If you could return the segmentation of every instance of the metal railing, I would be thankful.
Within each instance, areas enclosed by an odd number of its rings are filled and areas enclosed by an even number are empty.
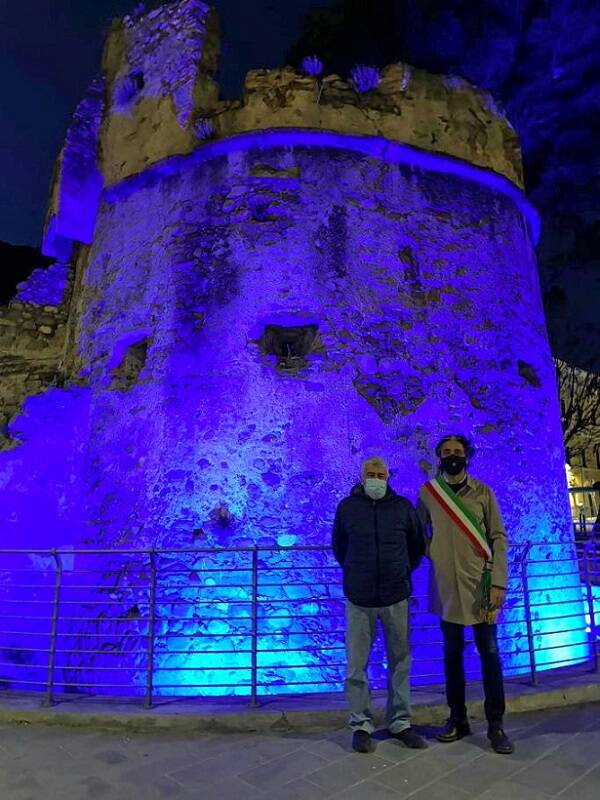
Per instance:
[[[600,632],[595,610],[595,599],[600,599],[600,591],[597,598],[593,595],[595,586],[600,588],[600,545],[595,541],[591,541],[586,544],[582,556],[583,572],[587,606],[589,618],[589,627],[591,651],[594,671],[598,673],[599,663],[599,646],[598,639]]]
[[[48,705],[60,694],[78,693],[141,696],[148,708],[158,696],[244,696],[253,704],[266,694],[341,690],[344,670],[344,606],[340,570],[326,546],[283,547],[249,547],[224,549],[60,550],[0,550],[0,688],[42,692]],[[596,615],[600,602],[600,548],[589,540],[578,557],[572,543],[556,542],[512,548],[507,599],[497,632],[508,675],[528,673],[534,685],[540,670],[587,662],[598,671],[598,634]],[[427,565],[416,572],[411,603],[413,686],[443,683],[443,660],[438,620],[425,609]],[[379,640],[371,656],[370,673],[376,689],[385,686],[385,652]],[[479,678],[479,664],[471,641],[466,654],[467,679]],[[565,547],[574,554],[564,561]]]
[[[570,487],[569,491],[573,516],[573,526],[576,539],[580,541],[590,538],[594,538],[600,542],[600,523],[596,523],[600,509],[600,489],[595,486],[590,487]]]

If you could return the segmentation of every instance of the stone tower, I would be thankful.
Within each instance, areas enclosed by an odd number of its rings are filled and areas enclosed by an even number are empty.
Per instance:
[[[126,17],[108,35],[101,73],[78,108],[57,165],[45,234],[45,252],[72,267],[74,281],[58,311],[67,316],[52,388],[28,399],[9,427],[9,448],[0,455],[0,485],[14,546],[163,547],[326,544],[335,505],[357,478],[361,460],[374,452],[390,460],[395,489],[414,500],[419,485],[434,472],[433,443],[448,430],[472,435],[479,450],[473,471],[495,487],[513,541],[535,543],[539,559],[556,552],[544,543],[563,538],[567,562],[573,554],[558,404],[533,249],[539,221],[523,195],[520,152],[514,132],[488,96],[460,79],[431,75],[399,63],[385,67],[371,89],[336,76],[312,77],[289,68],[249,72],[240,101],[221,101],[214,77],[219,49],[216,17],[202,1],[178,0],[138,18]],[[545,645],[560,642],[547,633]]]

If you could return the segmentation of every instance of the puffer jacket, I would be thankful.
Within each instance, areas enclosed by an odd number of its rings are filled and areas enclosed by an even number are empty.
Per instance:
[[[425,541],[423,528],[410,501],[399,495],[388,485],[387,492],[381,500],[374,501],[365,494],[362,484],[357,484],[352,489],[350,495],[342,500],[337,507],[334,523],[332,541],[333,554],[343,570],[343,587],[345,596],[356,605],[366,607],[382,607],[391,605],[409,597],[412,589],[410,575],[418,565],[424,553]]]

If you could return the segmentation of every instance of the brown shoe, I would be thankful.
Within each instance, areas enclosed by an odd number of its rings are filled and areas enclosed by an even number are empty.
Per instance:
[[[440,742],[445,743],[451,743],[471,734],[471,730],[468,720],[456,720],[451,717],[449,717],[445,724],[435,738]]]

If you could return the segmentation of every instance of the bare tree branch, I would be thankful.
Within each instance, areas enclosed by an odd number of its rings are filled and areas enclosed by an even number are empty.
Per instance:
[[[561,418],[565,447],[573,451],[583,450],[600,445],[600,374],[586,371],[555,358],[556,373],[561,405]]]

